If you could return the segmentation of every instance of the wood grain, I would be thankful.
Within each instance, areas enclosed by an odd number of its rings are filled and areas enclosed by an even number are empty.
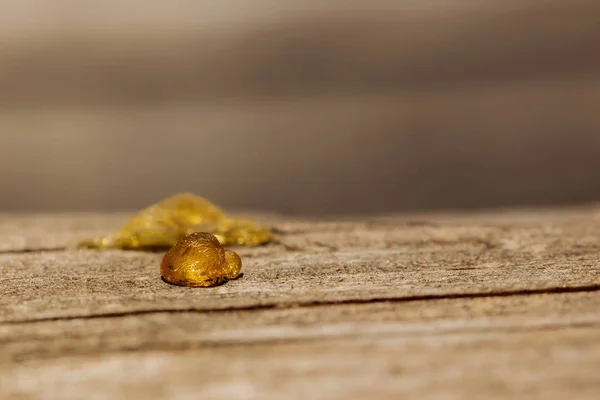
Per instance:
[[[143,398],[396,398],[405,395],[421,398],[596,398],[600,391],[600,353],[597,346],[600,335],[600,209],[591,206],[570,209],[449,214],[417,214],[313,220],[267,215],[261,218],[277,231],[277,242],[262,248],[240,249],[246,267],[243,278],[213,289],[180,288],[163,283],[157,274],[161,253],[73,250],[73,245],[86,235],[105,233],[118,226],[127,215],[0,215],[0,344],[0,392],[3,398],[77,398],[82,397]]]

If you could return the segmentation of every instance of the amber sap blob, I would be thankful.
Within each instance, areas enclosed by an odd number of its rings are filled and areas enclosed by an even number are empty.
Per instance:
[[[109,236],[81,242],[79,247],[88,248],[106,249],[111,248],[135,250],[157,248],[167,248],[174,245],[185,236],[194,232],[207,232],[215,235],[221,244],[228,245],[234,244],[250,246],[257,246],[270,242],[273,237],[271,231],[257,222],[229,217],[218,207],[204,198],[188,193],[183,193],[166,199],[150,206],[131,218],[120,230]]]
[[[238,254],[224,248],[216,237],[208,233],[197,232],[186,236],[171,248],[164,257],[160,266],[161,275],[163,280],[171,284],[183,286],[206,287],[218,285],[239,277],[242,270],[242,261]]]

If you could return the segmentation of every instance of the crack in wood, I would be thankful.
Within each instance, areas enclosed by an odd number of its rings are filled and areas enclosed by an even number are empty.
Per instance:
[[[524,289],[505,291],[440,294],[420,295],[401,297],[375,297],[367,299],[357,299],[314,301],[310,301],[299,303],[268,303],[244,306],[207,309],[194,308],[180,309],[169,309],[165,308],[159,309],[137,310],[97,314],[49,317],[31,319],[6,321],[0,322],[0,326],[5,325],[32,324],[42,322],[77,320],[112,318],[119,318],[140,315],[167,313],[189,313],[212,314],[234,312],[246,312],[286,308],[300,308],[323,307],[339,305],[352,305],[369,304],[383,302],[397,303],[423,301],[487,298],[521,296],[548,294],[591,292],[600,291],[600,284],[590,284],[592,285],[561,287],[552,287],[536,289]]]
[[[0,250],[0,255],[9,255],[28,254],[32,253],[55,252],[59,252],[66,251],[69,249],[66,247],[56,247],[54,248],[27,248],[15,250]]]

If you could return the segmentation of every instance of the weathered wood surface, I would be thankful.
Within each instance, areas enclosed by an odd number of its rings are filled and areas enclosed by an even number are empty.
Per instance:
[[[158,276],[159,253],[76,250],[72,246],[81,238],[105,233],[118,226],[125,215],[0,215],[0,393],[2,398],[359,398],[400,398],[403,394],[420,398],[599,398],[600,383],[600,208],[592,206],[573,209],[479,213],[458,215],[430,214],[328,220],[308,220],[270,216],[262,218],[277,229],[277,243],[262,248],[241,250],[245,265],[245,277],[214,289],[180,288],[163,283]]]

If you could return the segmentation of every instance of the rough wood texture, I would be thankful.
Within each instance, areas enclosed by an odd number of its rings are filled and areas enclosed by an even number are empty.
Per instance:
[[[406,215],[325,221],[263,216],[277,231],[278,242],[258,249],[240,249],[245,263],[245,277],[213,289],[192,289],[166,285],[158,276],[159,253],[75,251],[71,248],[80,238],[105,233],[118,226],[126,214],[90,215],[0,216],[0,393],[2,398],[133,398],[400,398],[403,394],[420,398],[597,398],[600,393],[600,210],[596,206],[573,209],[444,215]]]

